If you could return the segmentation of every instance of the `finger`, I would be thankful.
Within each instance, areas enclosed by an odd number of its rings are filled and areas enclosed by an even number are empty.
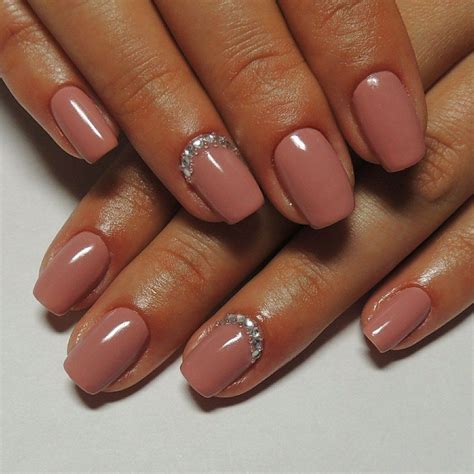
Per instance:
[[[278,8],[273,1],[231,1],[223,2],[183,0],[172,2],[156,0],[160,12],[173,34],[175,39],[222,115],[236,141],[246,157],[257,179],[274,206],[289,219],[321,229],[348,216],[353,208],[353,170],[348,153],[323,92],[302,57],[288,31]]]
[[[70,340],[65,368],[70,377],[84,390],[89,393],[120,390],[137,383],[157,367],[181,346],[183,342],[204,319],[261,261],[272,253],[288,237],[294,226],[267,205],[262,210],[247,220],[233,227],[205,223],[192,218],[183,212],[179,213],[140,255],[117,277],[104,294],[76,326]]]
[[[168,189],[189,212],[199,218],[212,221],[238,222],[254,212],[263,204],[263,196],[256,182],[235,148],[228,139],[229,135],[220,117],[177,49],[151,3],[145,0],[130,1],[118,0],[108,2],[96,1],[68,1],[68,8],[57,8],[57,3],[43,0],[31,0],[29,3],[83,74],[114,116],[136,150]]]
[[[95,97],[89,87],[60,48],[28,6],[22,0],[0,0],[0,76],[17,100],[64,150],[91,163],[96,161],[111,150],[117,145],[118,128]]]
[[[468,0],[462,0],[447,3],[443,0],[422,1],[404,0],[398,0],[397,3],[404,23],[407,29],[418,62],[424,89],[428,90],[437,80],[473,50],[474,42],[472,15],[472,3]],[[421,17],[425,21],[420,21]]]
[[[394,1],[364,0],[301,0],[296,3],[290,0],[280,0],[279,4],[291,30],[307,61],[323,88],[335,114],[339,125],[349,143],[359,156],[368,160],[378,162],[388,171],[398,171],[412,166],[422,159],[425,153],[424,136],[426,117],[424,93],[414,53],[406,30]]]
[[[150,172],[130,148],[123,152],[121,159],[112,166],[85,197],[57,235],[45,255],[34,291],[35,297],[50,311],[58,315],[64,314],[71,309],[77,309],[90,306],[119,273],[152,239],[168,222],[178,207],[176,202]]]
[[[409,254],[471,196],[474,183],[471,150],[466,144],[472,140],[470,127],[473,117],[471,82],[474,65],[474,57],[468,57],[431,90],[427,97],[430,116],[428,131],[431,140],[426,159],[409,173],[391,177],[372,167],[366,168],[359,180],[360,185],[356,192],[356,210],[348,220],[346,228],[341,224],[316,233],[308,229],[303,230],[255,277],[192,336],[184,351],[182,371],[191,386],[204,396],[234,396],[246,392],[257,385],[301,352],[336,318]],[[234,323],[224,331],[219,325],[230,314],[241,314],[252,320],[259,330],[257,344],[244,328]]]
[[[417,343],[441,327],[474,303],[474,201],[471,197],[453,218],[449,221],[405,263],[377,290],[364,307],[361,318],[362,329],[365,335],[380,352],[407,348]]]

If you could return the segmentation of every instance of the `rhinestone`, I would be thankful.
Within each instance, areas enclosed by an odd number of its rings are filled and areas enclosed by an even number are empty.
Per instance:
[[[261,351],[255,350],[254,350],[251,355],[253,356],[251,357],[255,359],[259,358],[261,353],[259,352]]]
[[[248,319],[246,319],[245,324],[246,328],[250,330],[252,330],[254,327],[255,326],[252,320]]]
[[[232,323],[236,322],[237,318],[236,319],[236,315],[229,315],[227,318],[228,321]]]
[[[262,350],[262,345],[261,341],[259,341],[254,343],[254,349],[260,351]]]
[[[200,138],[196,139],[192,142],[192,144],[193,146],[197,148],[201,148],[203,145],[203,140]]]

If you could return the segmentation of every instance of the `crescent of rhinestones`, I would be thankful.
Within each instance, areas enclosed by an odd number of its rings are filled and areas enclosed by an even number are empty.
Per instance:
[[[225,318],[216,324],[221,325],[234,324],[245,329],[245,331],[248,336],[250,345],[252,362],[253,363],[260,358],[263,350],[263,339],[262,334],[257,324],[249,318],[243,315],[239,314],[228,314]]]
[[[195,158],[202,149],[207,149],[211,147],[222,147],[230,150],[240,157],[237,147],[229,140],[225,137],[212,132],[213,133],[203,134],[192,139],[187,145],[181,155],[180,169],[186,181],[190,183],[193,171],[193,163]]]

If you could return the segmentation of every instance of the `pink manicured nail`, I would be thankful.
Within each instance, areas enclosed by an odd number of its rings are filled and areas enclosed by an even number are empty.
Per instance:
[[[431,300],[427,293],[423,290],[417,287],[410,287],[402,290],[389,297],[386,301],[382,301],[366,325],[363,329],[365,335],[377,348],[382,353],[388,351],[396,346],[425,320],[431,309]]]
[[[45,269],[41,271],[33,292],[36,299],[54,314],[60,315],[66,312],[90,292],[102,278],[107,270],[110,258],[108,249],[102,239],[95,234],[87,231],[78,234],[69,240],[49,262]]]
[[[372,149],[379,159],[382,166],[388,171],[399,171],[414,165],[423,158],[425,151],[424,134],[417,116],[415,108],[402,83],[396,75],[387,71],[371,74],[357,86],[353,95],[353,101],[354,111],[362,130]]]
[[[181,372],[193,388],[204,397],[212,397],[221,391],[241,376],[261,355],[263,349],[261,332],[254,322],[242,315],[227,315],[223,322],[210,331],[185,358],[181,366]]]
[[[90,97],[85,94],[81,89],[73,86],[67,86],[58,90],[51,99],[51,111],[58,125],[71,144],[76,150],[80,156],[90,163],[94,163],[105,154],[117,146],[118,142],[115,132],[107,122],[99,108]]]
[[[181,156],[181,170],[185,178],[209,206],[223,218],[229,224],[237,223],[257,211],[264,204],[264,199],[259,187],[248,168],[242,160],[235,146],[224,137],[211,133],[196,137],[186,147]]]
[[[352,188],[345,171],[333,148],[322,134],[315,129],[305,128],[294,132],[285,137],[277,146],[274,154],[275,164],[279,178],[290,197],[306,218],[311,226],[315,228],[320,228],[328,226],[348,216],[354,208],[354,200]]]
[[[118,378],[138,357],[142,351],[149,335],[147,326],[141,317],[135,311],[125,308],[118,308],[111,311],[86,334],[69,353],[64,363],[64,368],[69,376],[81,389],[90,394],[96,394],[105,388]]]

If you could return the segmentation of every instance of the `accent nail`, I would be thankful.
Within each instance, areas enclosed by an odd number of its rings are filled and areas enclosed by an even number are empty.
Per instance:
[[[264,204],[264,197],[258,185],[250,171],[241,158],[237,148],[227,139],[214,133],[197,136],[187,145],[181,156],[181,170],[187,182],[191,184],[204,201],[228,223],[233,224],[242,220],[257,211]]]
[[[382,165],[386,170],[392,172],[399,171],[412,166],[422,159],[425,153],[424,134],[417,116],[415,108],[402,83],[396,75],[388,71],[384,71],[372,74],[362,81],[355,90],[353,96],[354,111],[366,139]]]
[[[102,112],[92,99],[80,89],[74,86],[67,86],[58,90],[51,99],[51,111],[59,127],[71,144],[82,158],[88,162],[93,163],[118,145],[118,141],[115,132],[107,122]]]
[[[120,377],[131,364],[135,362],[141,353],[149,335],[147,326],[139,314],[132,310],[125,308],[117,308],[108,313],[102,320],[83,337],[69,353],[64,363],[64,369],[77,386],[89,394],[95,394],[101,391]]]
[[[323,135],[317,130],[308,128],[295,131],[284,138],[276,147],[274,155],[276,169],[283,186],[291,198],[313,228],[320,228],[328,226],[345,218],[351,213],[354,207],[354,200],[353,191],[346,173],[335,151]]]
[[[107,270],[110,259],[109,252],[106,245],[100,237],[93,233],[86,231],[78,234],[68,241],[49,262],[46,267],[41,271],[33,291],[35,298],[51,312],[57,315],[61,315],[65,313],[75,304],[90,293],[102,278]]]
[[[214,396],[240,377],[261,355],[263,350],[263,342],[261,332],[256,323],[242,315],[230,314],[204,337],[198,344],[185,358],[181,366],[181,372],[193,389],[206,398]]]
[[[382,353],[387,351],[395,347],[421,324],[427,317],[431,309],[431,302],[430,298],[426,292],[420,288],[416,287],[410,287],[401,290],[380,303],[366,325],[363,329],[365,335],[376,347]]]

